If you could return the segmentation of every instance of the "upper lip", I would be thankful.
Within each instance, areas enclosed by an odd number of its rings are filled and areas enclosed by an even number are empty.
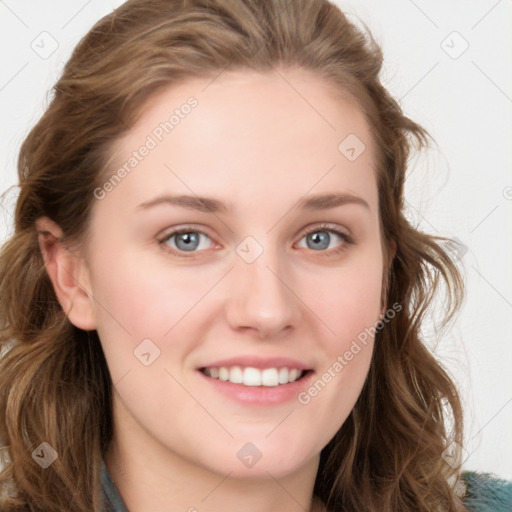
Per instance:
[[[269,368],[282,368],[280,367],[295,368],[301,370],[306,370],[311,369],[311,366],[292,358],[282,357],[263,358],[258,356],[241,356],[227,359],[219,360],[200,366],[199,368],[226,367],[240,366],[241,367],[250,367],[262,369]]]

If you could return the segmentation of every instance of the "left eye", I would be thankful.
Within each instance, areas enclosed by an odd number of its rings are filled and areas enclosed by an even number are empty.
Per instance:
[[[325,227],[317,227],[307,232],[300,241],[305,240],[306,242],[306,247],[315,250],[315,251],[328,249],[331,242],[337,238],[342,242],[340,247],[336,250],[341,250],[345,244],[351,242],[349,235],[334,229]],[[336,246],[340,246],[339,242]]]

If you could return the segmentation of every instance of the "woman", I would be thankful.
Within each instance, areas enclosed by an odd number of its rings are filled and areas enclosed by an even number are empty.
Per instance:
[[[378,80],[383,55],[373,39],[357,30],[336,7],[325,1],[244,0],[188,1],[130,0],[114,13],[99,21],[77,47],[56,87],[51,105],[24,142],[19,159],[20,193],[16,208],[15,233],[2,250],[0,268],[2,344],[0,407],[0,435],[10,458],[1,474],[3,510],[230,510],[433,511],[470,509],[474,484],[464,496],[465,475],[461,473],[462,415],[458,393],[447,374],[422,343],[419,326],[441,282],[448,289],[446,323],[460,305],[463,286],[459,272],[435,237],[419,232],[407,223],[402,206],[406,164],[412,148],[428,144],[428,132],[406,117]]]

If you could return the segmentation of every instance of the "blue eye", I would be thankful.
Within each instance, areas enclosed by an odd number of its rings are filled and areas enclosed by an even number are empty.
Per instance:
[[[206,234],[200,231],[185,228],[185,229],[176,230],[171,233],[162,240],[160,242],[164,244],[169,245],[171,250],[178,252],[180,251],[185,252],[194,252],[201,248],[201,237],[210,238]],[[206,249],[210,247],[207,243],[206,246],[201,249]]]
[[[210,237],[203,232],[191,227],[186,227],[172,231],[159,241],[170,253],[180,256],[187,256],[186,253],[193,254],[212,247],[213,243]],[[302,236],[301,241],[306,240],[306,248],[318,252],[327,253],[326,256],[336,254],[346,249],[349,244],[353,244],[354,242],[351,236],[326,225],[312,227]],[[338,244],[332,251],[326,251],[332,243],[338,239]]]
[[[353,244],[353,239],[347,234],[324,225],[322,226],[316,226],[305,233],[303,237],[306,241],[306,248],[309,248],[315,251],[323,251],[328,248],[331,242],[337,238],[343,242],[332,252],[337,253],[345,249],[347,244]]]

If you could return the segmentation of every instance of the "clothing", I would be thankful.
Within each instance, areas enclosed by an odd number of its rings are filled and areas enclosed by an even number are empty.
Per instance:
[[[106,467],[104,460],[102,460],[101,467],[101,478],[103,495],[104,507],[100,512],[128,512],[126,507],[116,488]]]
[[[469,512],[512,512],[512,482],[499,479],[490,474],[485,474],[473,472],[465,472],[463,475],[466,487],[465,502]]]
[[[508,482],[497,478],[492,475],[466,471],[462,475],[466,489],[465,494],[465,503],[467,507],[467,512],[512,512],[512,482]],[[103,461],[102,462],[102,486],[104,498],[104,509],[100,512],[128,512],[128,511],[114,484]]]

